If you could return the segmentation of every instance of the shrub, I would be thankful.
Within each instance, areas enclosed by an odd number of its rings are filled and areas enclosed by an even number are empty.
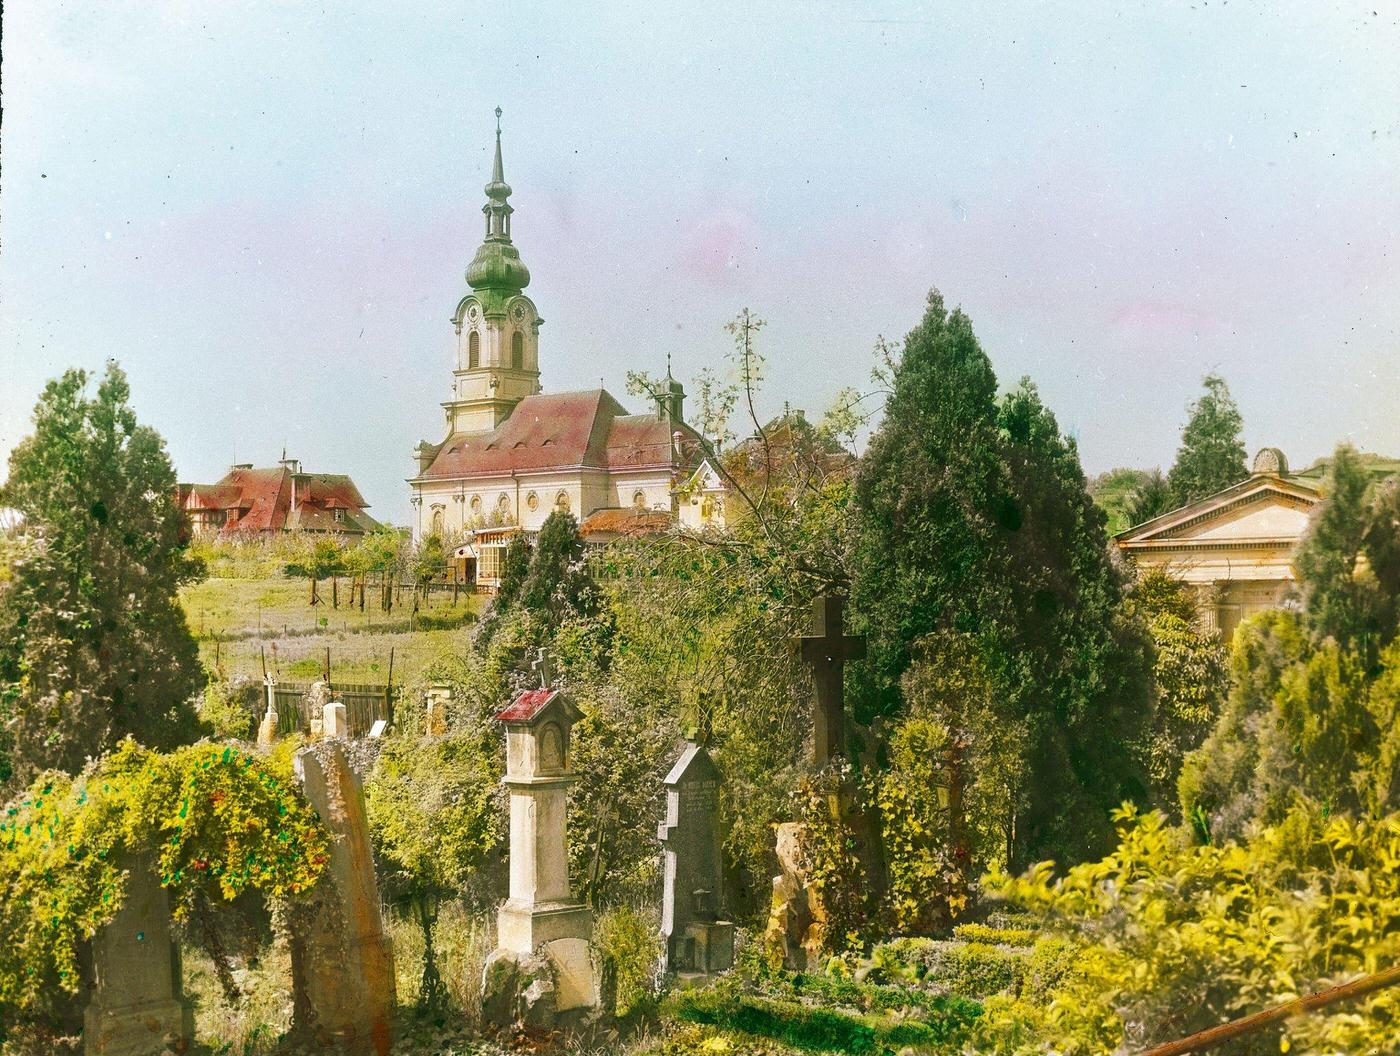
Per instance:
[[[977,942],[994,945],[1005,945],[1017,947],[1029,947],[1034,944],[1037,932],[1028,928],[1004,927],[994,927],[986,924],[968,923],[955,926],[953,932],[955,938],[969,942]]]
[[[876,1030],[854,1017],[818,1009],[810,1009],[796,1003],[741,995],[734,987],[721,984],[705,990],[684,992],[673,1000],[673,1014],[682,1020],[713,1025],[768,1037],[802,1048],[833,1051],[854,1054],[876,1052]]]
[[[1018,990],[1025,973],[1029,950],[993,945],[982,942],[951,942],[928,939],[906,938],[882,945],[875,952],[875,964],[895,974],[938,983],[957,994],[980,996]]]
[[[211,681],[206,687],[197,709],[200,720],[209,727],[214,738],[220,740],[234,739],[250,740],[253,732],[253,713],[249,706],[249,691],[252,686],[251,680],[245,677],[238,677],[225,682]]]
[[[653,984],[662,949],[657,923],[652,914],[629,906],[619,906],[605,912],[599,917],[594,933],[594,943],[600,955],[604,976],[611,979],[614,998],[613,1013],[621,1018],[646,1007],[654,1000]]]

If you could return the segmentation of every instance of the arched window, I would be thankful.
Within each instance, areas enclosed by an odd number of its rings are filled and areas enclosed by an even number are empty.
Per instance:
[[[561,490],[556,496],[555,505],[556,510],[563,512],[569,512],[570,506],[569,496],[566,491]]]
[[[436,536],[442,536],[444,531],[444,508],[439,506],[432,507],[431,530],[430,534]]]
[[[532,513],[538,509],[539,501],[537,494],[532,491],[527,496],[526,503],[528,508]]]
[[[512,336],[512,367],[520,370],[523,366],[523,335],[517,330]]]
[[[498,498],[497,508],[504,513],[510,509],[510,498],[506,493],[502,493]]]
[[[469,335],[468,343],[469,347],[469,368],[478,368],[480,364],[480,336],[478,331],[472,330]]]
[[[645,493],[639,490],[634,493],[633,500],[633,504],[635,508],[642,509],[646,507],[646,500]]]

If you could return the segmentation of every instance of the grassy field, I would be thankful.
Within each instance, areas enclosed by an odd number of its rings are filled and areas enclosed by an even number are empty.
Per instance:
[[[463,592],[454,606],[450,592],[435,593],[415,617],[409,595],[388,614],[381,612],[372,586],[364,613],[349,604],[348,580],[339,580],[340,606],[333,609],[331,582],[321,583],[322,603],[310,606],[308,581],[272,572],[255,577],[246,575],[212,577],[182,590],[181,599],[207,668],[231,678],[238,675],[261,676],[264,654],[268,665],[284,681],[310,680],[320,676],[329,647],[332,678],[344,682],[385,682],[392,649],[396,685],[408,680],[439,655],[464,648],[469,627],[485,605],[485,598]]]

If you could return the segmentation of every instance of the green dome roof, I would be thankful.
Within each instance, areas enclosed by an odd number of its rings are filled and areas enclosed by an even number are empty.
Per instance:
[[[521,290],[527,286],[530,280],[529,270],[521,260],[517,249],[510,242],[489,240],[481,245],[466,272],[466,280],[473,289]]]

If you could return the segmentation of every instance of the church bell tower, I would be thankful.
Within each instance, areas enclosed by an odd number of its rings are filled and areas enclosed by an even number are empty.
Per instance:
[[[471,290],[459,303],[452,319],[457,338],[452,398],[444,403],[450,434],[489,431],[503,422],[522,398],[539,393],[538,330],[543,322],[530,299],[522,293],[531,277],[511,239],[511,190],[503,175],[500,118],[502,112],[498,106],[494,163],[490,182],[484,187],[487,200],[482,209],[485,220],[484,240],[467,269],[465,278]]]

